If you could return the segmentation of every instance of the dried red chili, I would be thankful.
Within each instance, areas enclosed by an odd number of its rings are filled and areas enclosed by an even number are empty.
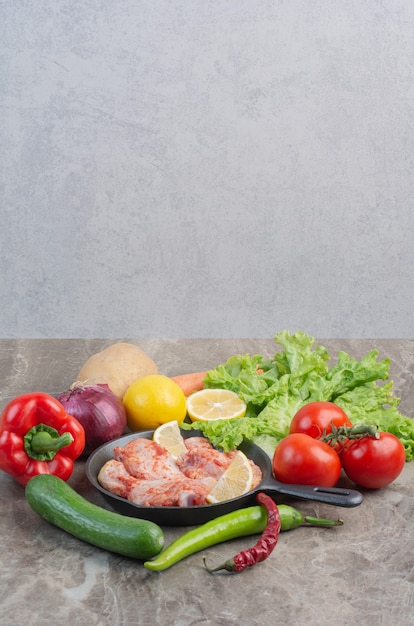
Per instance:
[[[270,497],[263,493],[258,493],[256,497],[257,502],[265,508],[267,513],[267,524],[257,543],[252,547],[239,553],[219,566],[214,568],[208,568],[204,557],[204,564],[207,570],[211,573],[221,570],[226,570],[230,572],[239,572],[260,562],[265,560],[273,551],[277,543],[281,528],[281,521],[279,511],[277,505]]]

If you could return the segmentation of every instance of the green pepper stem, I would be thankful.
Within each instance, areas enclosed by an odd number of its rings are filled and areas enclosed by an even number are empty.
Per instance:
[[[24,444],[25,450],[29,457],[38,460],[48,461],[53,459],[56,454],[60,449],[69,445],[75,440],[69,432],[62,433],[60,436],[57,430],[44,424],[40,424],[31,428],[24,437]]]
[[[56,438],[52,437],[49,433],[43,432],[37,432],[33,437],[31,443],[33,451],[38,454],[42,454],[51,451],[55,451],[55,452],[68,445],[73,442],[73,438],[70,433],[64,433]]]
[[[309,516],[304,516],[304,524],[314,526],[330,527],[335,526],[340,526],[344,523],[342,519],[336,519],[338,520],[320,518]]]

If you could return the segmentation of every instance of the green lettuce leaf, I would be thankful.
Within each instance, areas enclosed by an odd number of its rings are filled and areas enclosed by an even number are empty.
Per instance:
[[[414,460],[414,420],[400,414],[398,410],[399,399],[393,395],[392,382],[384,383],[389,377],[390,359],[378,360],[378,351],[372,350],[359,361],[342,351],[338,352],[336,365],[329,369],[330,356],[325,346],[314,346],[314,339],[301,331],[291,334],[285,330],[275,336],[274,340],[279,347],[271,360],[259,355],[232,355],[226,362],[209,371],[205,379],[205,387],[229,389],[235,392],[246,402],[247,409],[245,418],[207,422],[182,423],[183,428],[200,430],[215,446],[227,451],[237,448],[246,439],[253,441],[265,449],[271,457],[278,442],[289,433],[290,422],[297,410],[306,403],[314,401],[333,401],[343,408],[353,423],[365,423],[376,424],[380,430],[391,432],[400,438],[405,447],[407,460]]]
[[[406,452],[406,461],[414,460],[414,420],[401,414],[398,409],[400,399],[393,395],[393,385],[391,381],[379,386],[372,382],[354,389],[338,397],[335,401],[347,414],[354,424],[363,423],[376,425],[380,431],[390,432],[399,438],[403,444]]]

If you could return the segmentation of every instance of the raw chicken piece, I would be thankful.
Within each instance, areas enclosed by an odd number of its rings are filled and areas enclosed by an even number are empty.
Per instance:
[[[196,436],[192,436],[185,439],[184,438],[184,443],[187,449],[190,450],[195,447],[197,448],[201,448],[212,449],[213,447],[209,440],[207,438],[203,437]]]
[[[183,474],[192,479],[200,479],[210,477],[217,479],[223,474],[231,462],[231,458],[226,454],[212,447],[211,443],[206,439],[202,437],[191,437],[184,440],[187,451],[182,453],[175,462]]]
[[[173,478],[150,481],[138,481],[131,491],[128,499],[133,503],[145,506],[179,506],[183,507],[206,504],[206,497],[210,490],[210,486],[204,482],[183,478],[179,480]]]
[[[114,458],[118,461],[122,462],[129,473],[136,478],[151,480],[183,476],[175,461],[166,449],[153,441],[142,438],[137,438],[128,443],[123,447],[114,447]]]
[[[97,478],[98,482],[106,489],[115,495],[126,498],[133,487],[135,482],[137,479],[133,478],[127,471],[122,462],[113,459],[106,462],[99,471]]]
[[[209,481],[201,481],[189,479],[179,472],[177,476],[161,479],[150,480],[135,478],[129,474],[122,462],[115,460],[110,460],[104,464],[98,475],[98,481],[105,489],[138,505],[145,506],[181,506],[181,507],[205,504],[207,495],[211,488]]]
[[[138,505],[145,506],[192,506],[206,504],[206,497],[220,476],[224,473],[234,456],[235,452],[224,453],[214,448],[208,440],[202,437],[192,437],[185,440],[187,450],[175,461],[167,450],[152,440],[137,437],[123,447],[114,447],[114,459],[105,463],[98,475],[98,481],[105,489]],[[253,472],[253,483],[252,488],[258,485],[262,479],[261,469],[251,461]]]
[[[261,483],[263,479],[263,475],[261,469],[251,460],[250,459],[250,463],[252,467],[253,475],[252,485],[251,489],[255,488],[256,487]]]
[[[189,477],[195,479],[203,479],[209,476],[218,480],[230,464],[237,451],[232,451],[224,453],[214,448],[210,442],[204,437],[191,437],[184,440],[187,451],[182,453],[176,461],[177,465],[184,474]],[[253,472],[253,476],[252,489],[259,485],[263,478],[261,470],[254,462],[250,460]]]

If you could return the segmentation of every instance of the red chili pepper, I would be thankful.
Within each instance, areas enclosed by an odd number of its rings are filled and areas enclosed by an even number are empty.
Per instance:
[[[219,566],[212,569],[208,568],[204,559],[204,564],[207,570],[212,573],[223,569],[232,572],[239,572],[260,562],[265,560],[273,551],[277,543],[281,528],[281,521],[278,508],[274,501],[270,497],[263,493],[259,493],[256,497],[257,502],[265,508],[267,512],[267,524],[258,542],[251,548],[239,553]]]
[[[5,408],[0,417],[0,468],[11,476],[24,487],[31,477],[38,474],[47,473],[55,475],[66,481],[73,472],[74,460],[79,457],[85,448],[85,434],[82,425],[73,417],[67,414],[62,404],[50,395],[39,392],[34,392],[20,395],[13,399]]]

